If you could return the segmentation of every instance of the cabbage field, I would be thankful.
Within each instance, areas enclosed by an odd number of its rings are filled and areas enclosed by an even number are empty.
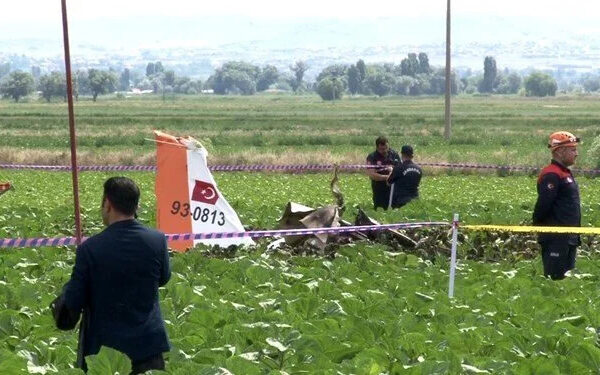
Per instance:
[[[450,227],[408,230],[419,245],[409,250],[381,235],[377,241],[328,246],[323,252],[305,252],[292,249],[267,250],[269,239],[260,240],[255,248],[219,251],[201,246],[185,254],[171,254],[173,277],[160,292],[160,303],[173,349],[167,354],[167,374],[480,374],[599,374],[600,364],[600,246],[598,237],[583,236],[575,271],[564,281],[554,282],[544,279],[535,235],[477,232],[460,229],[455,298],[448,299]],[[404,144],[414,145],[416,162],[443,162],[541,166],[548,162],[547,136],[557,130],[570,130],[583,139],[576,165],[581,168],[599,168],[600,104],[597,98],[561,96],[540,99],[498,95],[488,97],[458,96],[453,101],[453,138],[443,139],[443,99],[438,97],[349,97],[334,103],[321,101],[316,95],[263,95],[251,96],[185,96],[126,98],[107,95],[94,102],[81,96],[75,107],[80,165],[154,165],[155,143],[147,141],[154,129],[200,139],[209,152],[209,164],[361,164],[373,149],[376,136],[387,135],[396,151]],[[0,374],[82,374],[75,368],[77,333],[56,330],[48,307],[70,275],[75,251],[74,247],[0,248]],[[529,224],[536,197],[535,174],[487,171],[455,171],[426,168],[419,199],[396,211],[372,211],[369,179],[362,173],[342,173],[338,182],[346,203],[345,220],[353,221],[359,208],[381,223],[448,221],[458,212],[462,224]],[[0,170],[0,182],[11,181],[16,188],[0,197],[0,238],[73,236],[73,219],[71,173]],[[329,187],[331,173],[219,173],[214,174],[220,189],[248,229],[273,229],[289,200],[313,207],[334,203]],[[31,101],[18,103],[0,100],[0,163],[68,165],[69,152],[66,104]],[[83,235],[92,235],[103,230],[99,209],[103,181],[117,173],[84,172],[80,174]],[[600,227],[600,180],[576,175],[581,190],[583,226]],[[126,172],[142,188],[139,221],[155,227],[154,173]],[[88,360],[91,374],[128,374],[130,364],[125,356],[106,348]]]
[[[204,247],[172,256],[173,279],[160,292],[161,305],[173,349],[167,355],[167,374],[443,374],[447,373],[568,374],[597,373],[600,363],[600,292],[598,286],[598,240],[585,236],[576,271],[563,283],[543,279],[534,236],[462,232],[454,300],[448,299],[448,229],[426,229],[411,232],[423,244],[410,252],[384,243],[359,243],[338,246],[326,255],[297,256],[284,251],[266,251],[266,239],[253,249],[219,252]],[[2,373],[81,374],[74,368],[77,334],[55,330],[48,305],[69,277],[74,258],[73,247],[1,250],[0,259],[0,365]],[[535,177],[524,176],[437,175],[424,180],[420,199],[399,210],[388,212],[370,210],[369,181],[361,174],[342,174],[339,181],[348,207],[345,215],[351,221],[358,206],[383,223],[431,220],[449,220],[455,211],[468,224],[518,224],[528,222],[535,199]],[[62,236],[72,233],[70,174],[60,172],[2,171],[17,187],[0,199],[0,237]],[[290,200],[316,207],[333,201],[328,188],[329,174],[216,173],[216,183],[250,229],[274,228],[284,205]],[[86,236],[102,230],[99,203],[102,182],[113,173],[81,173],[83,223]],[[600,226],[600,182],[596,179],[580,178],[585,225]],[[140,220],[152,226],[155,222],[154,173],[125,173],[142,187]],[[105,350],[89,360],[91,374],[128,373],[129,360],[117,352]]]

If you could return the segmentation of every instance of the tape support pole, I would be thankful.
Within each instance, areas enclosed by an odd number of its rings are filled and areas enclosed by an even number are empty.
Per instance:
[[[453,298],[454,294],[455,273],[456,269],[456,259],[458,236],[459,218],[459,214],[454,214],[452,225],[452,234],[451,253],[451,257],[449,279],[449,287],[448,294],[449,298]]]

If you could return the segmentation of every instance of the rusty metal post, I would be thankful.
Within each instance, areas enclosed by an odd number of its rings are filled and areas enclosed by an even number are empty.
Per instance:
[[[71,157],[71,163],[74,203],[75,225],[75,232],[77,240],[77,244],[81,243],[82,234],[81,223],[78,178],[78,171],[76,149],[77,149],[76,142],[75,121],[73,107],[73,94],[71,74],[71,65],[69,41],[68,30],[68,22],[67,15],[66,0],[61,0],[62,4],[62,12],[63,34],[64,42],[65,64],[69,121]]]

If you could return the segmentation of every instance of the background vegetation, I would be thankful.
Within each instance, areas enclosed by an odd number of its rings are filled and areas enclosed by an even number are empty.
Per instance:
[[[550,157],[546,145],[548,134],[558,130],[570,130],[583,139],[578,164],[582,167],[597,167],[599,158],[587,152],[600,132],[600,103],[595,98],[562,96],[542,99],[505,96],[482,97],[458,96],[453,100],[453,137],[448,141],[443,138],[443,99],[439,97],[345,97],[342,101],[324,102],[315,95],[262,94],[255,96],[170,96],[164,101],[160,96],[142,97],[101,97],[97,102],[81,99],[75,106],[80,164],[153,164],[155,145],[146,138],[152,138],[152,130],[158,129],[179,135],[190,135],[202,141],[211,153],[210,164],[237,164],[258,163],[281,164],[310,163],[363,163],[367,154],[373,150],[375,138],[383,133],[390,138],[392,147],[398,149],[404,144],[413,144],[418,161],[476,162],[481,163],[544,165]],[[22,163],[65,164],[69,161],[67,112],[65,103],[47,103],[43,100],[18,103],[0,100],[0,161]]]

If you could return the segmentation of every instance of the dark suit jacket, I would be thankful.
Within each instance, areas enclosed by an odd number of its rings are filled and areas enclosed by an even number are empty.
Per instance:
[[[158,301],[158,287],[166,284],[171,275],[165,235],[146,227],[134,220],[114,222],[102,232],[90,238],[78,247],[75,264],[70,281],[66,284],[64,292],[64,303],[69,310],[78,314],[86,308],[87,320],[83,351],[84,355],[97,354],[103,345],[116,349],[126,354],[134,361],[142,360],[170,349],[168,340]]]

